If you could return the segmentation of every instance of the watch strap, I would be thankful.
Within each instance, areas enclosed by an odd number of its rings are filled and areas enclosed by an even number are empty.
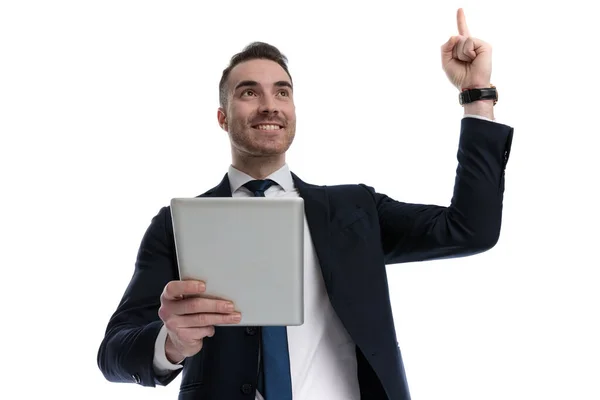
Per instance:
[[[491,87],[487,88],[479,88],[465,89],[459,93],[459,104],[462,105],[472,103],[476,101],[483,100],[493,100],[495,105],[498,100],[498,94],[497,90],[495,86],[491,85]]]

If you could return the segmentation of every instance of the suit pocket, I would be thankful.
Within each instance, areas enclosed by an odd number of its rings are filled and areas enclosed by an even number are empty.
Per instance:
[[[337,247],[345,253],[358,251],[366,245],[371,235],[371,223],[369,216],[365,210],[360,208],[347,211],[341,214],[334,226],[338,227],[332,231],[332,238]]]
[[[337,219],[337,225],[340,230],[344,230],[351,227],[362,226],[366,224],[366,220],[367,216],[366,212],[362,208],[359,208],[342,213]]]

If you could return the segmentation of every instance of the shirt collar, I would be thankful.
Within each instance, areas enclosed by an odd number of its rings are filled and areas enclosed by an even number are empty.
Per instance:
[[[284,164],[281,168],[264,179],[270,179],[274,181],[286,192],[294,190],[294,182],[291,173],[287,164]],[[230,165],[228,172],[228,176],[232,193],[234,193],[238,190],[245,184],[250,181],[255,180],[252,177]]]

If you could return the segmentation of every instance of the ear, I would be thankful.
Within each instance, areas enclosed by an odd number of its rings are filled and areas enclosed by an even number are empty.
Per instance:
[[[225,110],[221,107],[219,107],[217,115],[219,125],[223,130],[228,131],[228,128],[227,117],[225,113]]]

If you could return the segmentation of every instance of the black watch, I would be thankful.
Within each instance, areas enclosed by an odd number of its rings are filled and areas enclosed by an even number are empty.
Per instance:
[[[463,90],[459,95],[459,101],[460,105],[464,105],[480,100],[492,100],[495,102],[492,104],[496,105],[498,98],[498,93],[496,88],[493,84],[488,88],[476,88]]]

